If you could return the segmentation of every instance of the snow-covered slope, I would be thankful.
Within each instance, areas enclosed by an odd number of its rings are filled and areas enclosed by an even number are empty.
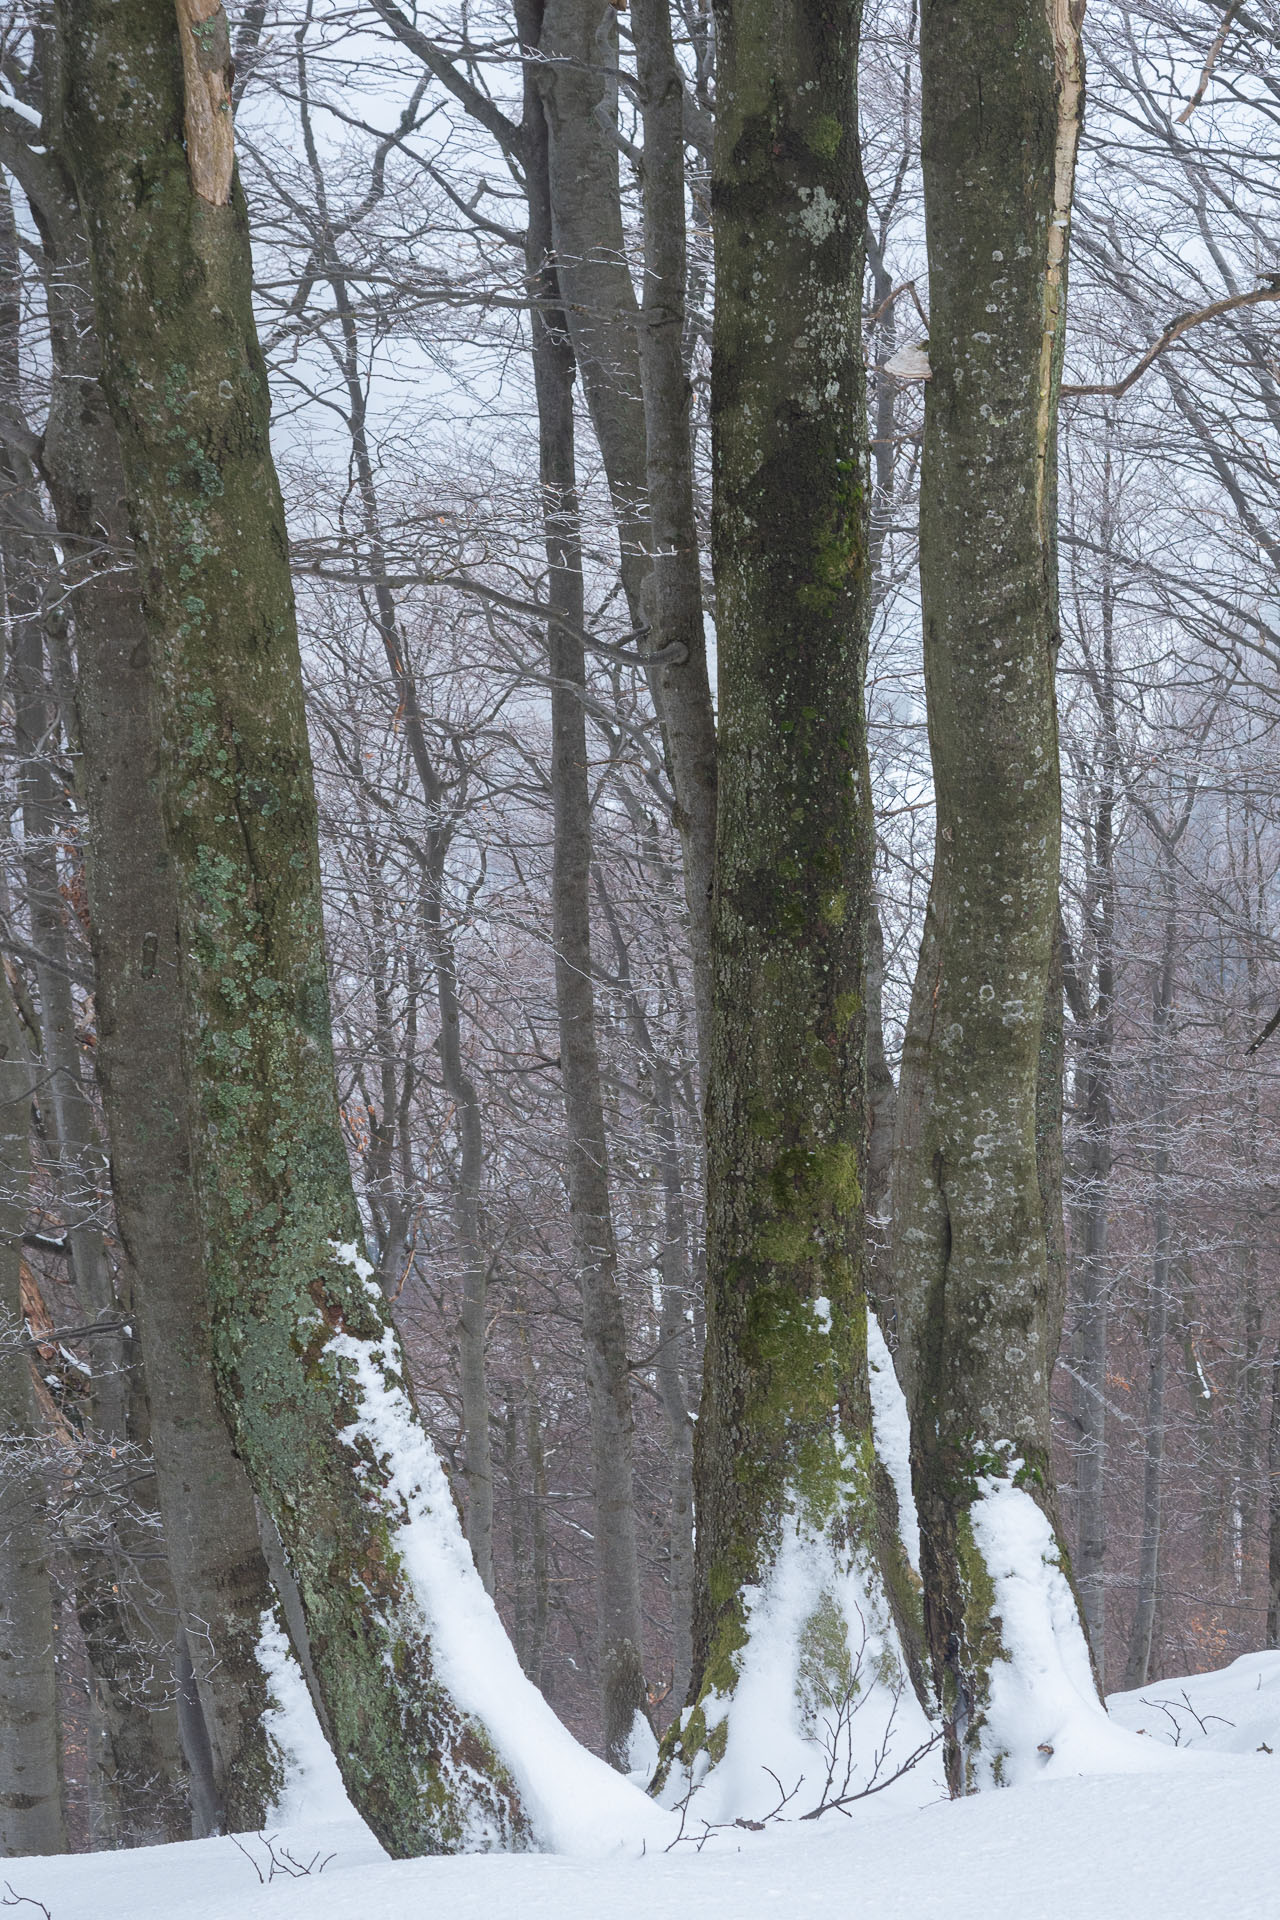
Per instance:
[[[316,1779],[317,1804],[290,1806],[295,1819],[280,1841],[304,1867],[317,1851],[334,1856],[322,1871],[260,1885],[255,1869],[228,1839],[114,1855],[0,1862],[0,1887],[45,1903],[53,1920],[420,1920],[438,1914],[460,1920],[811,1920],[1056,1920],[1277,1920],[1280,1907],[1280,1652],[1248,1656],[1220,1673],[1161,1683],[1111,1701],[1115,1727],[1076,1773],[948,1804],[922,1776],[918,1805],[865,1803],[843,1817],[712,1835],[700,1852],[687,1840],[671,1851],[584,1859],[535,1854],[389,1862],[357,1820],[341,1817],[330,1788]],[[269,1872],[266,1851],[251,1839],[247,1848]]]

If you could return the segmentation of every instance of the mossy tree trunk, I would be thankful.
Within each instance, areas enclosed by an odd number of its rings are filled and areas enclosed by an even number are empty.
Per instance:
[[[984,1487],[1011,1477],[1052,1516],[1048,1388],[1055,1352],[1060,1233],[1053,1225],[1054,1150],[1037,1156],[1038,1109],[1056,1138],[1058,1082],[1041,1064],[1042,1044],[1056,1060],[1054,1024],[1045,1017],[1056,943],[1060,810],[1054,671],[1057,640],[1055,441],[1069,211],[1082,88],[1077,15],[1064,0],[927,0],[922,12],[923,153],[931,309],[921,510],[921,571],[929,726],[937,808],[935,863],[904,1054],[894,1208],[896,1298],[905,1333],[900,1354],[911,1410],[929,1654],[948,1733],[948,1773],[955,1790],[999,1773],[1002,1733],[987,1721],[992,1663],[1006,1654],[990,1576],[974,1541],[974,1515]]]
[[[407,1498],[392,1487],[394,1442],[377,1412],[404,1419],[403,1362],[380,1290],[367,1283],[359,1220],[337,1111],[322,930],[316,816],[282,505],[268,443],[268,385],[253,323],[247,221],[231,151],[229,34],[222,6],[201,0],[71,0],[55,8],[62,86],[59,126],[88,230],[105,391],[121,443],[144,611],[151,643],[166,836],[176,884],[184,1063],[194,1103],[191,1138],[219,1386],[240,1453],[284,1543],[302,1602],[316,1675],[349,1794],[393,1854],[521,1842],[527,1827],[517,1793],[484,1728],[458,1706],[435,1674],[424,1597],[403,1557]]]
[[[872,832],[865,779],[863,694],[870,581],[861,314],[864,196],[858,157],[855,83],[860,11],[842,0],[732,0],[717,9],[719,88],[713,187],[716,263],[712,412],[720,705],[719,792],[708,1117],[707,1316],[704,1385],[694,1444],[697,1527],[691,1711],[669,1736],[665,1758],[701,1773],[700,1754],[719,1759],[750,1629],[750,1590],[763,1591],[788,1540],[835,1570],[854,1562],[878,1586],[877,1488],[867,1384],[861,1164],[866,1127],[863,974]],[[818,1642],[837,1685],[847,1622]]]

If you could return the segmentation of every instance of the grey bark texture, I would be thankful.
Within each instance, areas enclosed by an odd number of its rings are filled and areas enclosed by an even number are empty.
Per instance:
[[[49,1565],[44,1465],[26,1341],[21,1292],[22,1238],[27,1217],[33,1068],[22,1042],[8,981],[0,978],[0,1856],[58,1854],[68,1850],[63,1808],[54,1610]]]
[[[81,0],[55,8],[62,73],[59,126],[88,230],[105,394],[120,440],[152,665],[166,843],[176,885],[183,1061],[196,1102],[190,1134],[219,1392],[251,1479],[278,1529],[297,1585],[336,1755],[354,1803],[393,1855],[523,1843],[528,1829],[516,1789],[484,1729],[439,1683],[414,1584],[397,1545],[404,1512],[374,1438],[359,1425],[371,1393],[405,1396],[393,1403],[411,1420],[402,1359],[381,1291],[366,1285],[358,1267],[361,1230],[337,1107],[322,929],[316,814],[282,503],[269,449],[267,380],[253,322],[247,220],[233,164],[229,35],[222,7],[196,0]]]
[[[699,1037],[705,1055],[709,998],[709,949],[716,798],[715,728],[707,672],[689,435],[690,390],[681,350],[685,315],[685,247],[682,82],[674,59],[666,0],[642,0],[635,17],[637,63],[644,102],[644,301],[638,304],[628,267],[621,206],[616,118],[617,13],[610,0],[546,0],[538,42],[546,61],[535,76],[545,104],[552,244],[572,347],[611,493],[621,548],[622,576],[633,626],[647,633],[648,678],[670,771],[683,850]]]
[[[606,1759],[625,1772],[637,1719],[647,1719],[635,1513],[631,1390],[609,1187],[607,1147],[596,1035],[590,903],[592,836],[584,703],[583,586],[579,538],[573,406],[574,350],[567,325],[558,256],[553,250],[555,200],[547,101],[531,88],[526,93],[525,143],[528,204],[527,273],[534,300],[531,322],[548,567],[548,645],[551,680],[551,781],[553,812],[552,919],[562,1087],[568,1140],[567,1176],[573,1256],[581,1304],[585,1370],[591,1437],[599,1616],[598,1651]],[[541,24],[544,50],[550,9]]]
[[[98,381],[98,339],[88,291],[87,244],[70,179],[50,156],[27,185],[44,240],[55,385],[40,458],[67,556],[65,567],[78,660],[77,708],[83,798],[89,822],[85,858],[97,1005],[97,1068],[111,1148],[111,1178],[131,1312],[142,1341],[158,1492],[178,1613],[179,1666],[190,1668],[190,1686],[181,1686],[184,1746],[192,1769],[194,1831],[256,1830],[268,1815],[277,1781],[262,1717],[269,1700],[256,1649],[263,1613],[274,1601],[259,1543],[252,1493],[215,1396],[205,1279],[192,1181],[188,1097],[175,1036],[181,1029],[175,878],[165,857],[157,787],[159,750],[150,706],[151,650],[132,559],[119,446]]]
[[[712,188],[716,257],[712,398],[713,531],[720,665],[719,789],[708,1098],[708,1213],[705,1371],[695,1445],[697,1527],[691,1711],[667,1735],[662,1767],[704,1768],[725,1750],[721,1703],[732,1699],[749,1630],[749,1595],[767,1581],[786,1540],[798,1527],[834,1565],[855,1561],[901,1603],[900,1549],[882,1539],[882,1490],[871,1438],[863,1281],[864,969],[872,830],[866,782],[863,696],[869,599],[868,472],[860,304],[865,205],[856,140],[857,7],[788,0],[736,0],[717,9],[718,109]],[[822,1680],[835,1689],[846,1622],[822,1641],[836,1665]]]
[[[1002,0],[961,8],[929,0],[921,10],[923,156],[931,312],[921,503],[921,578],[929,733],[938,810],[934,866],[900,1080],[894,1211],[895,1293],[904,1331],[899,1353],[912,1417],[913,1474],[921,1522],[926,1628],[934,1685],[948,1734],[948,1776],[956,1792],[1000,1772],[999,1740],[986,1725],[990,1665],[1004,1650],[990,1579],[973,1540],[971,1513],[985,1476],[1015,1476],[1054,1521],[1048,1390],[1060,1310],[1060,1196],[1051,1194],[1053,1156],[1036,1151],[1054,1074],[1040,1066],[1056,940],[1060,818],[1054,667],[1057,639],[1055,438],[1072,178],[1083,88],[1077,17],[1062,0]]]

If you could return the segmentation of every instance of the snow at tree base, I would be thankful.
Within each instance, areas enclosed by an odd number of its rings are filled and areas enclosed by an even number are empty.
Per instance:
[[[282,1700],[276,1734],[295,1743],[293,1773],[270,1841],[221,1839],[111,1854],[7,1862],[3,1871],[14,1894],[44,1903],[53,1920],[403,1920],[640,1920],[752,1920],[774,1915],[855,1916],[863,1920],[1202,1920],[1273,1920],[1278,1910],[1276,1818],[1280,1810],[1280,1651],[1245,1656],[1220,1672],[1160,1682],[1110,1700],[1110,1717],[1065,1705],[1038,1781],[957,1801],[942,1798],[939,1770],[925,1763],[878,1797],[811,1824],[785,1817],[756,1831],[686,1829],[634,1790],[630,1808],[600,1770],[598,1799],[584,1773],[571,1777],[548,1752],[546,1794],[573,1793],[581,1842],[573,1854],[485,1855],[391,1863],[351,1811],[299,1691]],[[286,1868],[272,1875],[271,1850]]]

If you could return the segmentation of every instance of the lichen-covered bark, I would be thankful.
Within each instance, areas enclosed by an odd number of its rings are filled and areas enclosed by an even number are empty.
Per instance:
[[[860,320],[864,203],[856,135],[857,6],[836,0],[735,0],[718,8],[719,108],[712,186],[717,259],[712,409],[720,705],[719,794],[708,1119],[708,1242],[705,1382],[695,1441],[697,1553],[691,1712],[667,1740],[666,1765],[723,1749],[708,1733],[704,1702],[732,1695],[752,1591],[767,1581],[784,1537],[795,1525],[869,1566],[877,1554],[876,1484],[867,1389],[861,1162],[865,1129],[863,968],[872,830],[863,777],[863,685],[869,581],[866,500],[868,478]]]
[[[1055,1087],[1057,1041],[1044,1020],[1056,934],[1060,809],[1054,681],[1056,614],[1054,444],[1068,218],[1081,82],[1077,16],[1056,0],[988,0],[962,6],[927,0],[922,12],[923,150],[931,309],[921,512],[921,571],[929,726],[937,805],[935,864],[903,1061],[894,1214],[896,1299],[905,1332],[900,1352],[911,1411],[929,1656],[948,1731],[950,1779],[956,1790],[998,1769],[999,1735],[985,1721],[990,1663],[1007,1651],[969,1516],[981,1476],[1015,1475],[1051,1513],[1048,1388],[1056,1341],[1058,1253],[1052,1152],[1037,1156],[1037,1092]]]
[[[226,202],[204,197],[199,156],[184,149],[183,32],[202,9],[156,0],[75,0],[55,8],[63,86],[59,126],[88,230],[106,395],[121,443],[144,610],[152,647],[165,831],[176,883],[184,1063],[196,1104],[191,1139],[219,1385],[241,1455],[280,1532],[298,1588],[336,1754],[355,1805],[394,1855],[521,1842],[526,1826],[517,1795],[483,1728],[461,1711],[433,1673],[430,1639],[395,1537],[404,1511],[386,1492],[389,1469],[372,1438],[361,1437],[357,1353],[367,1376],[399,1377],[382,1298],[353,1263],[361,1232],[336,1105],[323,944],[315,808],[282,505],[268,447],[268,386],[253,324],[246,209],[234,178]]]

